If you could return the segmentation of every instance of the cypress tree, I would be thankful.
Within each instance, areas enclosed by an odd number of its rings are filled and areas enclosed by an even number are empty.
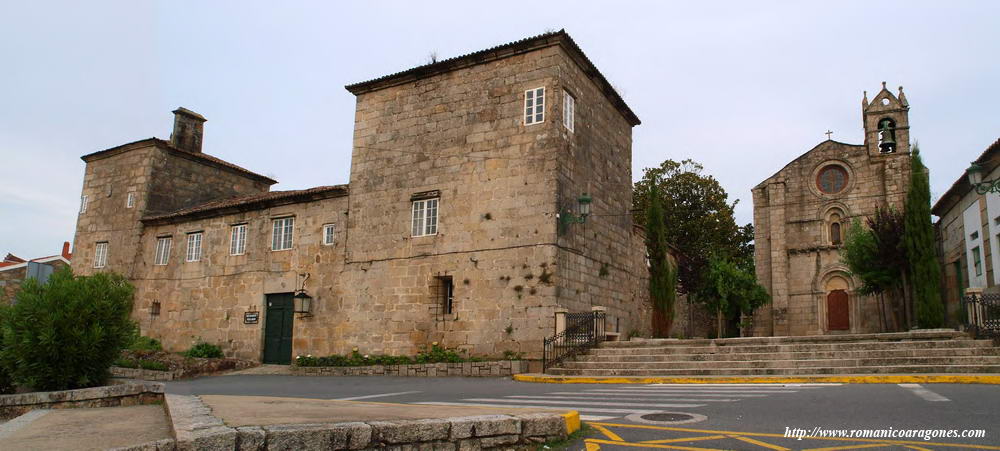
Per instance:
[[[914,146],[911,158],[910,186],[905,205],[905,227],[903,239],[907,257],[917,328],[934,328],[944,326],[944,306],[941,301],[940,290],[940,269],[935,250],[935,236],[931,221],[930,202],[929,174],[920,157],[918,147]]]
[[[649,264],[649,294],[655,310],[654,316],[660,316],[654,322],[654,334],[666,336],[672,323],[676,294],[677,270],[671,260],[667,244],[665,220],[660,192],[656,185],[651,185],[649,195],[649,202],[646,210],[646,226],[647,236],[646,241]]]

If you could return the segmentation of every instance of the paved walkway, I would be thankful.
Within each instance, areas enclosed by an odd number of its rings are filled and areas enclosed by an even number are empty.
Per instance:
[[[242,375],[292,375],[291,369],[291,365],[278,365],[266,364],[260,366],[249,368],[242,370],[234,371],[223,374],[221,376]]]
[[[163,405],[143,405],[145,406],[36,410],[0,426],[0,449],[28,451],[35,450],[103,450],[111,448],[133,446],[154,441],[172,438]]]
[[[557,406],[527,409],[514,406],[503,406],[489,407],[471,406],[461,407],[400,404],[293,398],[245,396],[202,395],[201,400],[212,410],[212,415],[221,419],[230,427],[290,424],[326,423],[429,419],[502,414],[552,413],[563,414],[571,410]]]

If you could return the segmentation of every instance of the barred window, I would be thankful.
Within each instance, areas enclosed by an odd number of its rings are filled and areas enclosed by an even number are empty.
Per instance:
[[[231,227],[230,255],[242,255],[245,253],[246,243],[246,224],[238,224]]]
[[[187,234],[187,243],[186,262],[195,262],[200,261],[202,254],[202,239],[203,233],[199,232],[194,233]]]
[[[272,245],[272,250],[275,251],[291,249],[293,244],[293,233],[294,217],[287,217],[285,218],[275,219],[273,222]]]
[[[438,228],[438,212],[439,198],[428,199],[413,201],[412,210],[412,222],[411,233],[413,237],[432,235],[437,234]]]
[[[540,88],[530,89],[525,92],[525,108],[524,125],[530,125],[540,123],[544,121],[544,113],[545,99],[544,94],[545,88],[541,86]]]
[[[154,265],[167,265],[169,261],[169,257],[172,241],[172,237],[162,237],[157,239],[157,243],[154,261]]]

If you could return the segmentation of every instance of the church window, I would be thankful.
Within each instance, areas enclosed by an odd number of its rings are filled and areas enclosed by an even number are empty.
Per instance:
[[[544,87],[527,90],[525,93],[525,108],[524,125],[530,125],[540,123],[544,121],[545,91]]]
[[[829,165],[822,169],[817,176],[817,186],[824,194],[834,194],[839,193],[845,189],[848,183],[849,176],[846,170],[842,167],[838,165]]]
[[[834,245],[838,245],[842,244],[841,222],[834,222],[829,225],[830,227],[831,243]]]

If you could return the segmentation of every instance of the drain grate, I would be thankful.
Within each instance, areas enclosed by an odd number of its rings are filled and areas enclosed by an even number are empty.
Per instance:
[[[674,422],[683,421],[688,421],[694,419],[694,416],[688,414],[680,413],[655,413],[651,414],[640,415],[642,419],[650,421]]]

